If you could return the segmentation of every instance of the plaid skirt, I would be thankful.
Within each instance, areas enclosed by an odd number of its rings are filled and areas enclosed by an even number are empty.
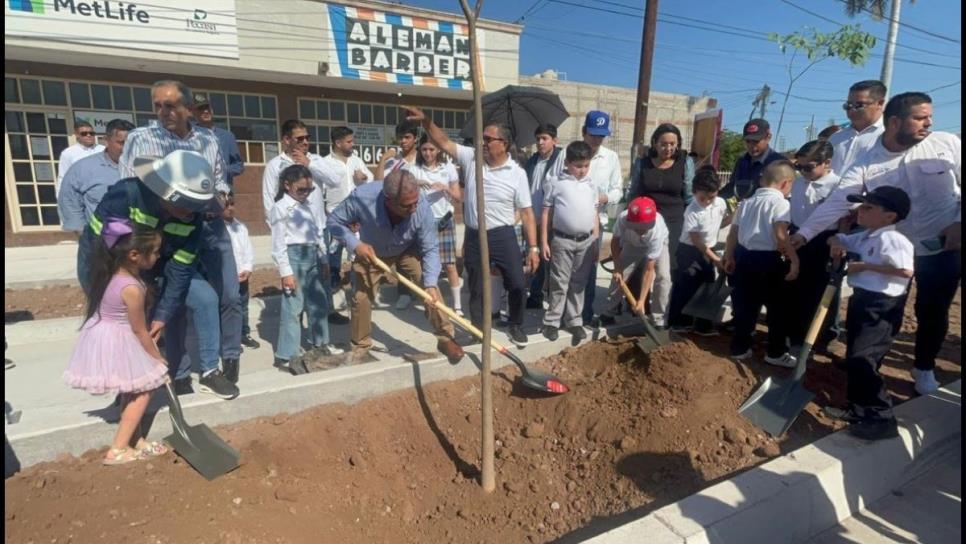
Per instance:
[[[437,235],[439,242],[440,263],[444,265],[456,263],[456,253],[455,226],[454,222],[450,219],[448,226],[442,229],[437,231]]]

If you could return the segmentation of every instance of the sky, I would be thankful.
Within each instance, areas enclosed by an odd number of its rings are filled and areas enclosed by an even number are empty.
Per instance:
[[[775,134],[788,82],[787,63],[791,55],[783,55],[776,44],[767,40],[767,33],[788,34],[811,26],[822,33],[836,31],[843,24],[861,24],[861,29],[879,38],[866,65],[857,67],[834,58],[821,61],[798,80],[791,91],[780,133],[788,150],[804,144],[813,114],[816,132],[829,124],[830,118],[840,125],[848,122],[841,107],[852,82],[879,78],[889,21],[874,21],[868,14],[851,19],[845,13],[843,0],[675,0],[662,0],[659,7],[651,91],[715,96],[724,110],[724,128],[739,131],[752,110],[752,102],[765,83],[773,92],[766,116]],[[568,80],[636,88],[638,73],[644,0],[484,0],[483,18],[524,24],[519,53],[521,75],[533,75],[550,68],[565,73]],[[961,133],[961,2],[950,0],[903,0],[898,38],[890,94],[908,91],[931,91],[935,111],[933,129]],[[462,14],[457,0],[407,0],[406,4]],[[795,62],[796,72],[805,66],[798,57]]]

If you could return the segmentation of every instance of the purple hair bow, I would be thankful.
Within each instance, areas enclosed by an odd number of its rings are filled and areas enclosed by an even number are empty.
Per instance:
[[[130,220],[125,218],[107,218],[101,234],[104,239],[105,243],[109,249],[113,248],[121,237],[130,234],[134,231],[134,227]]]

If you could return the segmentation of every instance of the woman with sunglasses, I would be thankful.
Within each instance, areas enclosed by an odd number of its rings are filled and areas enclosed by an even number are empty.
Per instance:
[[[329,272],[324,234],[325,220],[324,212],[320,207],[310,205],[309,195],[319,188],[313,181],[312,172],[305,165],[295,164],[285,168],[280,175],[278,191],[269,215],[272,240],[272,254],[279,271],[284,294],[282,301],[275,365],[280,367],[287,364],[298,355],[301,342],[301,314],[305,310],[312,346],[321,356],[344,352],[330,343],[327,315],[330,308],[330,295],[328,290]]]
[[[795,165],[800,174],[794,182],[790,196],[792,226],[790,232],[794,232],[805,223],[818,206],[822,204],[839,185],[839,176],[832,171],[833,146],[825,140],[813,140],[802,146],[795,154]],[[790,291],[793,295],[793,309],[789,335],[793,348],[801,345],[829,278],[827,239],[836,233],[836,223],[829,223],[821,234],[799,249],[800,271],[795,288]],[[838,335],[830,328],[836,321],[839,299],[837,294],[831,306],[816,347],[821,350]]]

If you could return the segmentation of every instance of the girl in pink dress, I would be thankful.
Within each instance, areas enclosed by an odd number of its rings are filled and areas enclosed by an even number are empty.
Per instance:
[[[121,416],[115,437],[104,459],[105,465],[117,465],[164,454],[169,449],[162,444],[146,441],[140,431],[140,423],[154,390],[166,382],[167,365],[149,334],[146,324],[147,288],[140,278],[140,272],[153,268],[160,254],[161,236],[159,231],[135,228],[128,219],[107,218],[102,228],[102,232],[91,259],[91,281],[85,320],[76,346],[63,377],[66,383],[72,387],[85,390],[92,394],[119,393],[121,400]]]

